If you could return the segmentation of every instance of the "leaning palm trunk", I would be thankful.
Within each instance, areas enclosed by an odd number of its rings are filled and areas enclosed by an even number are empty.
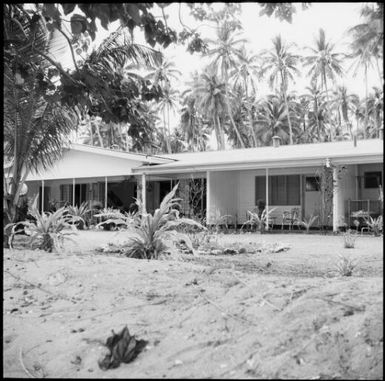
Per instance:
[[[323,79],[324,87],[326,92],[327,104],[327,110],[329,116],[330,107],[329,109],[329,94],[327,84],[326,74],[327,73],[323,72]],[[332,124],[330,124],[330,140],[333,141],[334,141],[334,133]]]
[[[367,137],[368,119],[368,87],[367,68],[367,64],[365,64],[365,120],[364,124],[365,123],[363,131],[364,135],[364,139],[368,138]]]
[[[236,134],[238,139],[241,146],[241,148],[245,148],[245,146],[241,136],[237,127],[233,119],[230,105],[229,100],[228,87],[228,83],[227,70],[225,73],[225,90],[226,104],[228,115],[230,119],[232,126]]]
[[[290,115],[288,104],[287,100],[286,93],[284,93],[284,97],[285,105],[287,113],[288,122],[289,126],[289,144],[292,145],[293,143],[293,138],[292,127]]]

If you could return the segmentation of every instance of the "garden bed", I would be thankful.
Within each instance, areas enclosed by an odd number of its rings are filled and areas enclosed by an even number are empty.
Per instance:
[[[8,377],[47,377],[92,378],[178,377],[203,378],[343,378],[382,379],[383,355],[383,260],[382,237],[358,237],[354,249],[344,249],[342,236],[283,234],[262,234],[221,235],[217,239],[226,246],[236,241],[244,245],[268,246],[278,242],[290,247],[288,251],[274,253],[265,251],[232,255],[179,255],[151,261],[126,258],[115,254],[100,254],[94,249],[110,241],[119,242],[124,235],[113,232],[85,231],[75,237],[76,243],[68,243],[61,254],[27,250],[4,250],[4,293],[3,376]],[[106,351],[102,344],[112,332],[122,329],[126,325],[137,337],[149,341],[145,350],[131,364],[123,364],[117,369],[102,371],[96,362]],[[352,277],[342,277],[334,270],[338,255],[348,256],[358,262]]]

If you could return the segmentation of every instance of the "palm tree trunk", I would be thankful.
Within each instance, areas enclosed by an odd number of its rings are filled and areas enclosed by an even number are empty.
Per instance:
[[[225,149],[224,133],[223,129],[221,127],[219,115],[216,115],[215,126],[216,124],[216,133],[218,145],[218,149],[221,150]]]
[[[293,145],[293,137],[292,126],[291,122],[289,109],[288,105],[286,92],[287,88],[286,83],[286,79],[282,70],[281,71],[281,78],[282,92],[284,99],[287,115],[289,127],[289,144],[292,145]]]
[[[96,130],[99,141],[102,148],[104,148],[103,140],[101,135],[100,132],[99,126],[96,122],[95,124]]]
[[[169,135],[166,128],[166,110],[167,109],[163,108],[163,118],[164,132],[166,144],[167,153],[171,154],[171,150],[170,141]]]
[[[364,135],[364,139],[368,138],[367,137],[368,118],[368,85],[367,70],[368,68],[366,63],[365,65],[365,72],[364,70],[365,78],[365,116]]]
[[[324,86],[326,93],[327,102],[327,106],[326,108],[329,116],[330,111],[329,104],[329,96],[327,84],[326,74],[324,70],[323,71],[322,75],[323,77]],[[333,126],[331,122],[330,127],[330,140],[333,141],[334,141],[334,135]]]
[[[170,114],[169,116],[170,112],[169,105],[167,105],[167,118],[168,134],[168,139],[169,149],[169,153],[172,153],[171,144],[171,139],[170,122]]]
[[[257,147],[257,139],[253,126],[253,119],[252,115],[249,101],[248,97],[248,93],[247,78],[245,77],[244,76],[245,93],[247,104],[248,115],[249,121],[249,127],[251,131],[251,135],[253,138],[254,147]]]
[[[237,127],[236,126],[232,116],[231,109],[229,101],[228,86],[228,80],[227,69],[225,72],[225,91],[226,103],[228,115],[229,117],[233,128],[236,133],[238,140],[241,146],[241,148],[245,148],[245,146],[241,136]]]
[[[89,127],[90,125],[90,131],[91,143],[92,147],[94,145],[94,141],[93,130],[92,122],[90,120]]]

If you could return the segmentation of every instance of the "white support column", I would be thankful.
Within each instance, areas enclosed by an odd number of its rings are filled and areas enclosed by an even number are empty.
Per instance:
[[[208,224],[211,222],[210,219],[211,197],[210,198],[211,189],[210,191],[211,185],[211,176],[210,171],[207,171],[206,174],[206,224]]]
[[[269,219],[268,215],[269,211],[269,183],[268,178],[269,172],[267,167],[266,170],[266,203],[265,207],[266,213],[266,230],[269,230]]]
[[[108,187],[108,179],[106,175],[105,180],[105,199],[104,206],[106,210],[107,208],[107,203]]]
[[[74,208],[75,204],[75,178],[73,178],[73,182],[72,197],[73,198],[72,205]]]
[[[43,216],[44,210],[44,181],[42,178],[42,186],[41,201],[41,213]]]
[[[333,232],[339,232],[339,227],[343,224],[344,216],[344,208],[342,195],[343,195],[342,188],[341,190],[342,185],[341,181],[338,177],[338,166],[333,169]]]
[[[355,167],[355,199],[358,200],[359,198],[359,180],[360,182],[359,175],[358,164],[356,164]]]
[[[141,181],[142,179],[142,193],[141,197],[142,199],[143,213],[146,213],[146,175],[144,172],[142,175]]]

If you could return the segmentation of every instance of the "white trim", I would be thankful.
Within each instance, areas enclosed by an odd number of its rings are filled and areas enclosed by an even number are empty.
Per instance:
[[[265,207],[266,211],[266,230],[269,230],[269,221],[268,217],[269,209],[269,186],[268,182],[269,176],[269,170],[270,169],[266,168],[265,183],[266,181],[265,187],[266,185],[266,197],[265,195],[266,203]]]
[[[211,189],[210,182],[211,184],[211,175],[210,171],[207,171],[206,174],[206,224],[208,224],[212,221],[208,221],[210,220],[210,215],[211,199],[210,195]]]
[[[73,199],[72,206],[75,207],[75,178],[71,179],[73,180],[72,183],[72,197]]]
[[[117,151],[104,148],[87,145],[83,144],[71,143],[70,149],[77,151],[91,153],[95,153],[107,156],[134,160],[139,161],[145,163],[153,163],[155,164],[168,163],[176,160],[166,157],[162,157],[150,155],[120,151]]]
[[[104,204],[105,209],[107,209],[107,205],[108,191],[108,179],[106,175],[105,180],[105,200]]]

